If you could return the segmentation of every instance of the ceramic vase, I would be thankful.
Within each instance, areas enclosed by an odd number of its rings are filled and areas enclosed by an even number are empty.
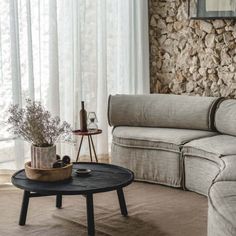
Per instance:
[[[52,168],[53,163],[56,161],[56,147],[55,145],[47,147],[39,147],[32,145],[31,146],[31,167],[33,168],[44,169],[48,169]]]

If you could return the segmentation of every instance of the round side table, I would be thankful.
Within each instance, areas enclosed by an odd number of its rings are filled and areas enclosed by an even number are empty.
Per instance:
[[[90,130],[83,132],[85,131],[78,130],[74,130],[73,133],[75,135],[81,136],[81,139],[77,155],[76,162],[80,161],[79,160],[79,156],[81,149],[84,137],[85,136],[89,137],[88,138],[89,150],[91,162],[93,162],[92,151],[93,150],[96,162],[98,162],[97,156],[95,148],[92,137],[93,135],[97,135],[102,133],[102,130],[100,129],[96,129],[98,130]]]

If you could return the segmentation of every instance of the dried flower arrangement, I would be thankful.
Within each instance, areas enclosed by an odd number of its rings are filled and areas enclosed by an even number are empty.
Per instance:
[[[49,111],[45,110],[42,106],[40,102],[36,102],[26,99],[26,108],[19,108],[19,105],[11,105],[9,109],[10,116],[7,122],[12,126],[8,129],[15,135],[20,136],[25,140],[31,143],[35,146],[42,147],[46,147],[53,146],[59,138],[67,135],[71,132],[71,128],[69,124],[64,121],[61,125],[59,117],[52,117]]]

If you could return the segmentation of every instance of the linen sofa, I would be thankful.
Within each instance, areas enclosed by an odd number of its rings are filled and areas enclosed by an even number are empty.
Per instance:
[[[210,97],[199,97],[174,95],[154,94],[151,95],[117,95],[109,97],[108,108],[108,120],[110,125],[114,127],[112,132],[113,136],[111,152],[112,163],[131,169],[135,174],[136,180],[151,182],[193,191],[208,196],[209,201],[208,220],[208,236],[229,236],[236,235],[236,117],[236,100]]]

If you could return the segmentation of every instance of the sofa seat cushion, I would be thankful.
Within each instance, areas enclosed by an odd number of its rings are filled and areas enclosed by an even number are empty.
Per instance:
[[[221,182],[217,182],[210,188],[209,197],[209,209],[210,207],[208,218],[209,223],[208,224],[208,231],[210,236],[232,235],[236,235],[236,181],[223,181]]]
[[[206,195],[208,194],[209,187],[211,186],[213,181],[218,175],[225,167],[225,160],[230,156],[236,154],[236,137],[227,135],[215,135],[217,136],[203,138],[192,141],[184,145],[182,150],[184,159],[185,177],[184,185],[186,189],[200,193]]]
[[[216,162],[221,162],[220,158],[223,156],[233,155],[236,154],[236,137],[228,135],[215,135],[217,136],[203,138],[191,141],[191,142],[185,144],[183,148],[183,151],[184,155],[195,156],[200,157]]]
[[[225,156],[221,158],[224,163],[224,166],[222,170],[217,177],[215,181],[236,181],[236,155],[232,155],[228,156]]]
[[[134,127],[122,126],[114,128],[113,133],[113,139],[111,151],[111,160],[113,164],[125,167],[133,171],[135,175],[135,179],[138,180],[152,182],[166,185],[174,187],[182,187],[183,165],[182,166],[181,149],[183,144],[193,139],[203,137],[215,135],[215,133],[213,132],[194,130],[180,129],[160,128],[142,127]]]
[[[192,140],[215,135],[217,134],[214,132],[204,131],[198,130],[180,129],[162,128],[140,127],[134,127],[122,126],[114,128],[113,133],[113,143],[121,146],[132,147],[147,149],[151,149],[170,150],[174,152],[179,152],[182,145]]]

